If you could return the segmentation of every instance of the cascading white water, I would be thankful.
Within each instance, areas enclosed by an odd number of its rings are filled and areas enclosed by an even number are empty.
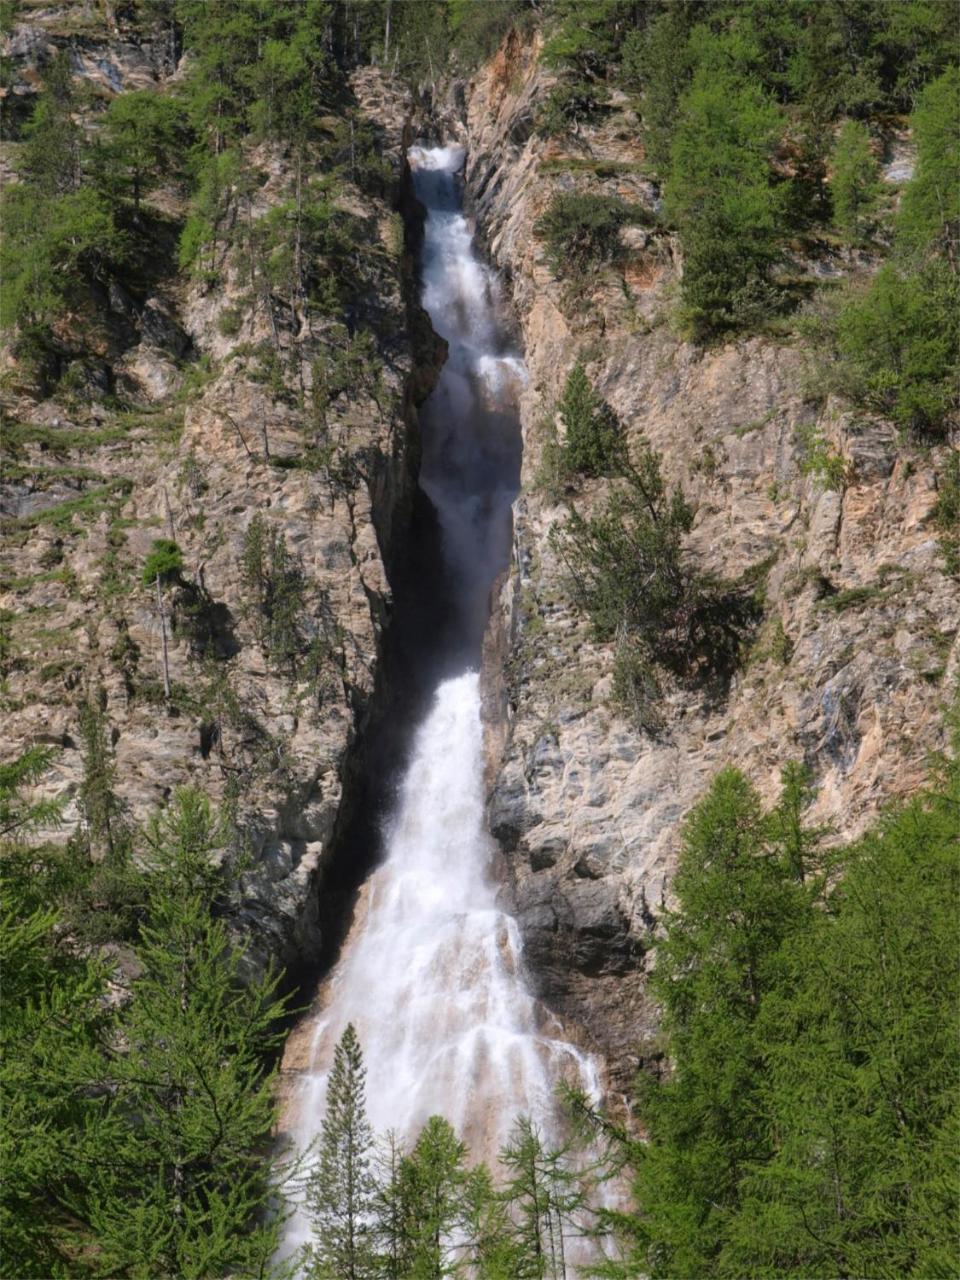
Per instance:
[[[303,1148],[318,1134],[323,1119],[326,1079],[334,1048],[348,1021],[356,1026],[366,1061],[368,1111],[375,1130],[393,1130],[410,1143],[430,1114],[442,1114],[456,1127],[476,1157],[494,1158],[519,1113],[531,1114],[549,1133],[554,1125],[556,1084],[563,1078],[599,1095],[595,1061],[563,1039],[560,1028],[534,1001],[524,982],[518,924],[500,908],[491,870],[494,849],[483,823],[482,736],[477,662],[492,581],[508,562],[511,501],[515,495],[518,434],[515,398],[523,370],[520,358],[503,347],[497,279],[474,253],[469,225],[460,211],[456,175],[463,153],[447,148],[412,152],[417,193],[428,209],[422,259],[423,303],[450,349],[439,383],[421,414],[425,439],[421,484],[437,511],[452,606],[462,614],[454,656],[463,663],[459,674],[438,681],[431,707],[419,727],[384,839],[385,857],[363,888],[351,933],[312,1014],[309,1066],[291,1103],[290,1131]],[[308,1236],[307,1223],[295,1218],[287,1241],[291,1248]]]

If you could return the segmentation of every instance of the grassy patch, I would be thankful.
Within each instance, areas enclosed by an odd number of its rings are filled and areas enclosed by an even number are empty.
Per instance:
[[[109,482],[73,499],[67,500],[38,512],[0,522],[0,530],[7,531],[25,530],[44,525],[51,525],[60,529],[71,529],[75,516],[86,522],[96,519],[117,497],[125,497],[133,487],[133,480],[121,478]]]

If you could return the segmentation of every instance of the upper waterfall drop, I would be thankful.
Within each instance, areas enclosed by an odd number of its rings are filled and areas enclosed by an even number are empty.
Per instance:
[[[518,923],[502,908],[492,869],[495,847],[484,827],[483,750],[478,669],[492,584],[510,561],[511,507],[519,486],[520,441],[517,396],[525,375],[521,356],[509,340],[506,308],[495,273],[474,251],[471,229],[462,211],[458,172],[463,162],[462,149],[414,148],[410,155],[416,191],[427,211],[421,261],[422,301],[450,349],[437,386],[420,410],[423,448],[420,484],[435,512],[442,552],[441,585],[449,606],[448,623],[425,640],[418,661],[427,663],[433,698],[417,729],[390,816],[383,826],[383,860],[365,884],[339,962],[321,990],[310,1018],[309,1064],[290,1107],[292,1136],[305,1149],[321,1129],[327,1079],[336,1043],[350,1021],[357,1030],[366,1062],[368,1111],[375,1130],[393,1130],[409,1144],[431,1114],[444,1115],[478,1157],[493,1160],[519,1114],[530,1114],[549,1133],[555,1125],[555,1085],[563,1078],[599,1097],[597,1063],[563,1038],[561,1026],[533,998],[524,981]],[[287,1240],[291,1248],[308,1237],[308,1224],[298,1215]]]

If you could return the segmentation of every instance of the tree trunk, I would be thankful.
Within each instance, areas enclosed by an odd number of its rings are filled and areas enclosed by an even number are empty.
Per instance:
[[[158,612],[160,621],[162,646],[162,658],[165,700],[170,701],[171,691],[169,673],[167,640],[165,619],[160,580],[160,574],[158,573],[155,580]]]

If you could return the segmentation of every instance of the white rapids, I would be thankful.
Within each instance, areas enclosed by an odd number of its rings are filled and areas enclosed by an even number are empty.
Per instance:
[[[318,1135],[324,1114],[326,1079],[335,1046],[348,1022],[354,1023],[364,1052],[369,1116],[375,1131],[393,1130],[409,1144],[432,1113],[446,1116],[477,1158],[494,1159],[519,1113],[531,1114],[548,1136],[557,1129],[556,1085],[563,1078],[599,1098],[600,1084],[596,1061],[563,1039],[561,1027],[532,997],[524,981],[521,939],[516,921],[500,907],[492,867],[496,847],[485,829],[479,678],[475,669],[491,585],[510,557],[510,507],[517,485],[500,479],[482,434],[503,432],[505,417],[517,440],[516,398],[526,374],[516,351],[504,351],[497,278],[475,253],[469,224],[460,211],[456,176],[464,155],[455,148],[415,149],[411,154],[418,194],[428,208],[422,266],[422,302],[451,348],[439,384],[425,407],[421,485],[437,510],[447,568],[466,616],[479,616],[476,655],[458,675],[438,681],[432,703],[419,726],[384,837],[384,859],[364,885],[351,932],[309,1018],[307,1065],[289,1105],[286,1128],[302,1150]],[[287,1251],[309,1238],[307,1223],[298,1213],[289,1225]],[[479,487],[471,468],[489,470]]]

